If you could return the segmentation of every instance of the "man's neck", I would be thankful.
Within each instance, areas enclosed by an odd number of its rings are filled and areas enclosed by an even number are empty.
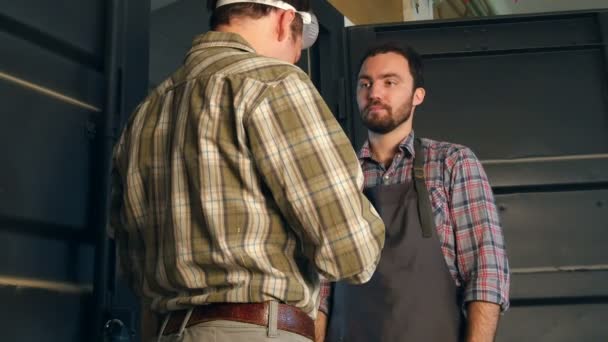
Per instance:
[[[234,33],[240,35],[259,55],[266,56],[270,54],[268,52],[271,48],[269,41],[273,35],[271,23],[271,17],[267,16],[259,19],[237,18],[231,20],[230,24],[224,25],[220,25],[214,29],[216,31]]]
[[[369,145],[372,156],[376,161],[387,167],[391,164],[393,159],[399,148],[399,144],[411,133],[412,129],[411,124],[398,127],[392,131],[385,134],[381,134],[372,132],[368,132]]]

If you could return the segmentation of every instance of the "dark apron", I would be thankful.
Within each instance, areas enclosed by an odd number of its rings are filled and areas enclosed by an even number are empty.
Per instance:
[[[451,276],[442,253],[433,220],[428,192],[424,184],[423,162],[418,140],[416,139],[415,182],[391,185],[381,185],[366,189],[365,193],[378,211],[386,226],[386,239],[380,262],[371,280],[364,285],[352,285],[341,282],[334,284],[332,309],[328,333],[328,342],[372,342],[376,341],[389,342],[405,341],[422,342],[453,342],[462,341],[463,323],[460,306],[460,292]],[[418,197],[417,189],[423,189]]]

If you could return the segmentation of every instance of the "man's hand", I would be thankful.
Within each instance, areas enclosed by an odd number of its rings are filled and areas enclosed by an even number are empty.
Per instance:
[[[315,324],[315,338],[314,342],[323,342],[325,339],[327,328],[327,324],[328,318],[326,314],[320,311],[319,310]]]
[[[493,342],[495,338],[500,312],[500,306],[493,303],[478,301],[468,302],[467,312],[466,342]]]

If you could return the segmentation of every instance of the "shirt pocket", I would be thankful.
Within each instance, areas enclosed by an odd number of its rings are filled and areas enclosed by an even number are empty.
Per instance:
[[[443,187],[429,187],[429,195],[430,193],[434,222],[439,234],[444,234],[448,233],[450,225],[449,216],[449,210],[447,193]]]

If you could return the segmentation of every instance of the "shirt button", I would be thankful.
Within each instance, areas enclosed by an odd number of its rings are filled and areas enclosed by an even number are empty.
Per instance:
[[[386,175],[382,178],[384,179],[384,183],[386,184],[388,183],[390,179],[389,175]]]

